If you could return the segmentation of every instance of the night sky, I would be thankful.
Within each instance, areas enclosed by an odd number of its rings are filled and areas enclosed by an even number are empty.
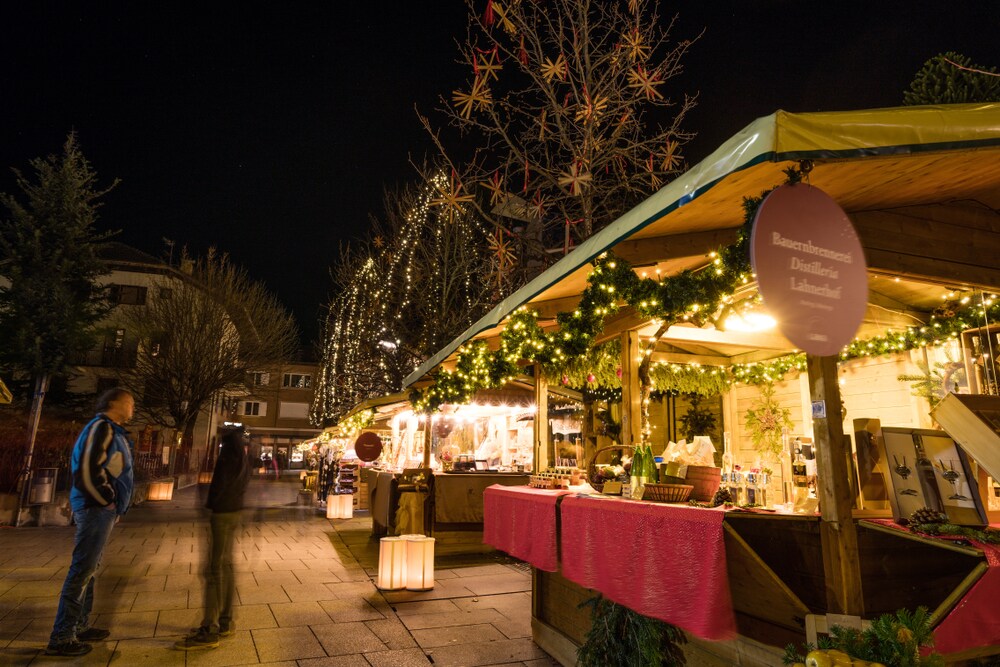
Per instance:
[[[454,39],[465,35],[465,8],[456,0],[426,2],[329,1],[292,3],[70,3],[23,1],[0,7],[0,191],[14,191],[10,167],[24,167],[30,158],[58,152],[68,131],[76,129],[84,152],[104,181],[121,178],[101,212],[100,229],[121,229],[117,240],[166,258],[165,236],[199,254],[212,244],[227,251],[294,311],[306,342],[318,336],[321,307],[330,297],[329,265],[337,258],[339,244],[364,233],[370,213],[378,213],[384,188],[413,177],[410,157],[417,161],[433,150],[413,111],[432,113],[438,97],[463,84],[468,74],[456,62]],[[962,52],[983,65],[1000,65],[1000,2],[939,2],[735,0],[686,0],[662,6],[681,13],[674,37],[689,37],[708,30],[686,59],[686,70],[674,89],[699,94],[699,106],[688,118],[687,128],[699,133],[685,153],[693,163],[755,118],[780,109],[797,112],[895,106],[923,61],[947,49]]]

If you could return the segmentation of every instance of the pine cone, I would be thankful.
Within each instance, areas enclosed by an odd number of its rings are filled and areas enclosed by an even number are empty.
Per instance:
[[[948,521],[947,516],[935,510],[925,507],[915,510],[910,516],[909,521],[910,525],[919,524],[931,524],[944,523]]]
[[[728,503],[734,503],[730,492],[728,488],[722,487],[717,490],[714,495],[711,504],[712,507],[716,507]]]

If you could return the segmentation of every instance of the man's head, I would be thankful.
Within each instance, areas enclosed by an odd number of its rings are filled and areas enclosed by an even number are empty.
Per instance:
[[[96,403],[96,412],[105,414],[111,420],[121,425],[127,424],[133,417],[135,403],[132,395],[128,390],[118,387],[107,390],[101,394]]]

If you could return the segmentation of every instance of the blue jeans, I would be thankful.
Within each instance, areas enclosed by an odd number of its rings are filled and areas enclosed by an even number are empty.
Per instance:
[[[75,640],[77,632],[89,628],[89,617],[93,604],[93,593],[95,576],[99,568],[103,551],[108,541],[118,514],[112,509],[96,507],[73,512],[76,528],[75,545],[70,566],[61,592],[56,619],[50,638],[50,643],[57,644]]]
[[[205,611],[201,627],[207,628],[211,632],[219,632],[221,628],[230,627],[233,619],[233,605],[235,593],[235,584],[233,566],[234,537],[241,520],[241,511],[233,512],[213,512],[210,519],[211,531],[211,541],[205,571],[205,596],[204,603]]]

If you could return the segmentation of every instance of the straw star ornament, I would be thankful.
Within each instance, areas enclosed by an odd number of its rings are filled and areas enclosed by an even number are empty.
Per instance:
[[[492,104],[492,96],[485,77],[476,77],[469,93],[459,90],[453,90],[453,103],[458,110],[460,115],[467,120],[471,118],[472,111],[484,109]]]
[[[592,174],[581,167],[580,163],[574,163],[569,170],[561,173],[558,182],[560,185],[567,188],[572,196],[576,196],[580,195],[585,187],[591,185],[592,179]]]
[[[660,80],[658,72],[647,72],[644,67],[638,66],[635,70],[631,70],[628,75],[629,81],[628,87],[636,89],[638,94],[644,94],[649,99],[663,99],[662,94],[655,88],[664,82]]]
[[[606,109],[609,100],[604,96],[596,95],[593,99],[589,99],[578,108],[575,118],[576,122],[597,122],[600,116]]]
[[[544,62],[541,66],[541,73],[546,82],[550,83],[554,79],[564,81],[568,73],[568,65],[563,54],[561,52],[553,63],[552,59],[546,58]]]
[[[486,53],[477,55],[476,59],[478,75],[481,75],[483,79],[487,80],[492,76],[494,80],[499,80],[499,73],[503,68],[497,49],[495,48]]]
[[[634,62],[644,62],[649,56],[651,51],[650,47],[646,44],[643,37],[638,28],[622,35],[622,45],[630,60]]]
[[[661,161],[660,171],[670,171],[680,166],[682,157],[678,152],[679,147],[676,141],[672,140],[668,140],[664,147],[660,150],[659,157]]]
[[[453,222],[455,214],[465,214],[464,204],[472,202],[474,198],[470,193],[462,194],[463,185],[457,181],[453,175],[448,184],[444,186],[437,186],[438,192],[440,196],[430,200],[430,205],[444,207],[447,211],[449,222]]]
[[[504,189],[499,173],[495,172],[489,180],[479,184],[490,192],[490,202],[491,206],[495,206],[504,199],[507,193]]]

